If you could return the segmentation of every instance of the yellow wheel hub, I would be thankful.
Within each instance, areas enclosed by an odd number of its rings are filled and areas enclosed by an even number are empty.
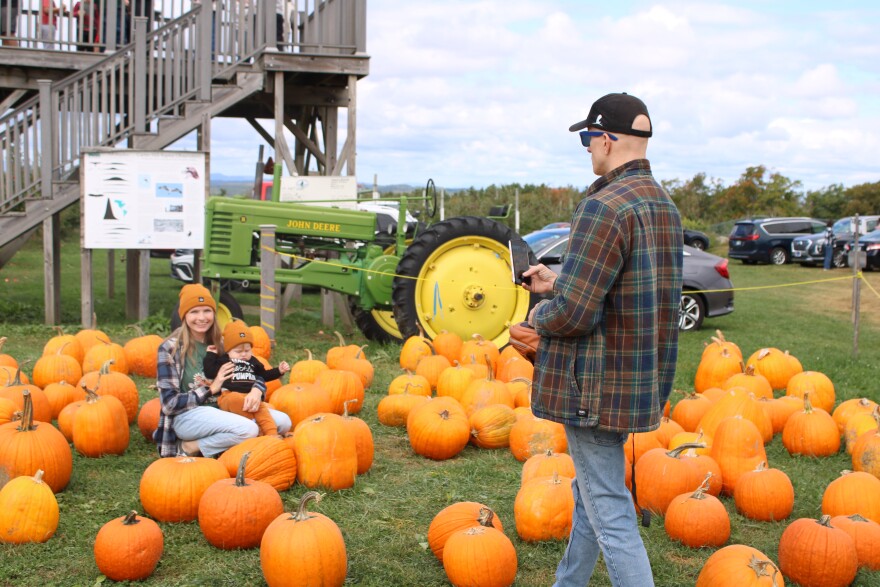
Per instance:
[[[233,321],[234,317],[227,306],[222,303],[218,303],[215,312],[215,319],[217,323],[220,330],[222,331],[227,324]]]
[[[508,328],[513,322],[525,319],[528,309],[529,293],[512,282],[507,246],[489,237],[470,236],[454,239],[437,248],[425,261],[420,271],[415,289],[416,310],[427,335],[432,338],[445,329],[466,339],[477,333],[501,347],[509,340]]]

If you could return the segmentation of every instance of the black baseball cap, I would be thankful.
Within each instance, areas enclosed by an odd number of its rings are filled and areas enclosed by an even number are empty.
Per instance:
[[[652,136],[652,130],[645,131],[632,128],[633,123],[637,116],[644,115],[649,118],[649,124],[653,129],[647,108],[641,100],[625,93],[612,93],[602,97],[594,102],[586,119],[572,125],[569,130],[573,132],[592,127],[605,131],[647,138]]]

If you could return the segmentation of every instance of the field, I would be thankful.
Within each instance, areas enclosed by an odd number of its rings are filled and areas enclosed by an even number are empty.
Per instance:
[[[374,465],[351,489],[328,494],[316,509],[335,520],[345,537],[349,563],[347,584],[371,586],[428,586],[448,584],[442,567],[427,548],[426,532],[433,515],[450,503],[465,500],[484,502],[496,510],[517,550],[519,565],[516,586],[545,586],[552,583],[554,569],[564,550],[565,542],[525,543],[516,536],[512,505],[519,486],[521,466],[507,450],[490,451],[469,447],[454,459],[438,463],[414,455],[403,430],[384,427],[376,420],[376,407],[392,378],[399,374],[399,346],[369,346],[365,349],[377,372],[360,416],[371,426],[377,447]],[[850,320],[851,280],[846,278],[849,270],[824,271],[794,266],[745,266],[733,262],[730,272],[736,288],[750,288],[736,294],[736,310],[731,316],[706,320],[702,331],[682,335],[675,389],[691,390],[701,350],[717,327],[747,355],[764,346],[789,350],[807,369],[826,373],[835,383],[838,402],[855,397],[880,398],[876,377],[880,368],[880,296],[863,286],[858,358],[853,358],[853,330]],[[130,447],[123,456],[88,459],[74,454],[74,473],[68,488],[57,496],[62,515],[57,534],[46,543],[20,546],[0,545],[0,585],[97,585],[104,581],[93,560],[92,543],[100,525],[133,509],[142,511],[137,492],[141,473],[158,455],[133,426]],[[258,550],[225,552],[208,545],[196,523],[161,524],[165,537],[165,554],[147,585],[262,585]],[[42,323],[42,254],[35,240],[0,271],[0,335],[9,339],[2,351],[16,357],[29,372],[53,331]],[[790,458],[778,436],[766,447],[771,465],[788,473],[795,487],[795,509],[791,519],[820,516],[823,488],[852,464],[846,452],[824,459]],[[310,293],[284,317],[272,361],[305,359],[305,348],[322,358],[337,338],[320,324],[319,296]],[[666,537],[661,519],[655,518],[650,527],[641,529],[659,586],[692,585],[713,548],[694,550],[675,544]],[[136,335],[124,318],[124,283],[118,282],[113,300],[106,296],[106,255],[96,255],[97,325],[120,344]],[[167,334],[167,318],[181,284],[168,277],[167,259],[151,260],[151,316],[143,325],[149,331]],[[737,514],[731,498],[723,498],[731,517],[732,533],[729,543],[751,544],[776,560],[778,538],[788,523],[758,523]],[[66,332],[76,332],[79,315],[79,257],[75,241],[62,248],[64,258],[62,314]],[[306,489],[296,484],[281,495],[288,512]],[[880,587],[880,573],[859,572],[854,585]],[[142,402],[156,396],[152,381],[136,377]],[[601,559],[591,585],[610,585]],[[865,281],[880,292],[880,275],[868,273]],[[369,344],[358,332],[345,334],[350,343]],[[256,304],[255,294],[242,295],[243,303]],[[116,252],[117,276],[125,275]]]

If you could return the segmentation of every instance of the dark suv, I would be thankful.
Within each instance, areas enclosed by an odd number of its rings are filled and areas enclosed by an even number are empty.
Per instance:
[[[763,262],[779,265],[788,263],[790,259],[791,242],[797,236],[823,233],[826,224],[819,220],[803,217],[769,217],[741,220],[736,222],[729,238],[729,258],[742,260],[745,265]]]
[[[791,247],[792,260],[805,265],[823,265],[826,242],[824,231],[820,234],[799,236],[793,239]],[[834,267],[841,268],[847,266],[847,255],[843,248],[845,244],[852,241],[853,237],[854,217],[845,217],[834,223],[832,229],[834,236],[832,263]],[[858,234],[863,235],[876,229],[880,220],[880,216],[876,215],[859,216],[859,223]]]

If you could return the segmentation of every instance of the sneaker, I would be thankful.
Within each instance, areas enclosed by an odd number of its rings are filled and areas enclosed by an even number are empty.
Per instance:
[[[193,457],[202,456],[201,452],[199,447],[198,440],[192,440],[184,441],[182,440],[178,442],[178,451],[183,454],[187,456]]]

